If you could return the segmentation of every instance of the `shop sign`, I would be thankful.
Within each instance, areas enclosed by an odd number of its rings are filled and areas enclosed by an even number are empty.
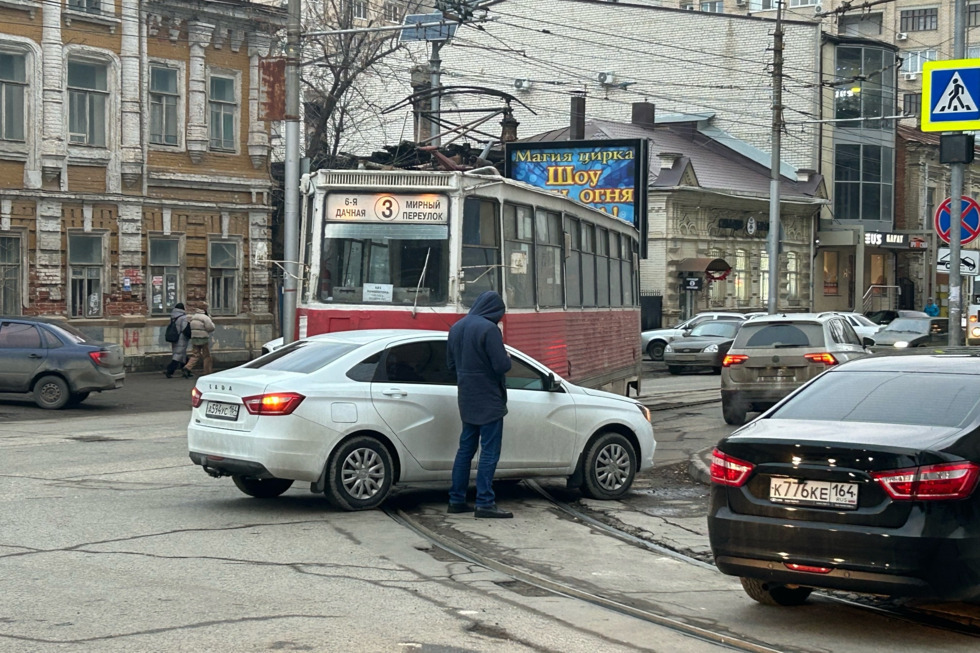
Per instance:
[[[865,232],[865,245],[872,247],[902,249],[907,249],[910,247],[908,234],[880,232]]]

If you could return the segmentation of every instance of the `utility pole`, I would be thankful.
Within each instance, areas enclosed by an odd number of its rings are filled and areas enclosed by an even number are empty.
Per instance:
[[[429,62],[431,78],[431,87],[432,93],[430,103],[430,108],[431,112],[430,119],[431,131],[429,144],[438,148],[441,142],[440,134],[441,134],[440,116],[441,104],[441,97],[439,91],[441,84],[441,67],[440,50],[445,41],[438,41],[434,40],[430,42],[431,53]]]
[[[782,0],[777,0],[776,26],[774,31],[773,58],[772,117],[772,137],[769,226],[767,247],[769,256],[767,313],[772,314],[777,313],[777,304],[779,284],[780,214],[780,200],[781,132],[783,127],[782,108],[782,69],[783,59]]]
[[[949,346],[957,346],[962,344],[961,318],[962,314],[962,280],[960,270],[961,244],[962,200],[964,180],[964,163],[952,163],[950,170],[950,218],[949,239],[950,251],[949,264],[948,322]],[[953,60],[959,60],[965,58],[966,22],[966,0],[955,0],[954,19],[954,35]]]
[[[285,81],[286,89],[284,213],[284,251],[283,306],[282,310],[283,324],[283,343],[287,344],[296,340],[296,312],[298,300],[297,295],[299,271],[299,240],[298,236],[299,214],[299,118],[300,110],[299,87],[299,76],[301,52],[301,0],[288,0],[287,11],[287,32]]]

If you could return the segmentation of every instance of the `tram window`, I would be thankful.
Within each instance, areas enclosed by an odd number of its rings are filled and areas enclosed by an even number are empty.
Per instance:
[[[505,302],[508,307],[527,308],[535,307],[534,283],[535,255],[533,241],[533,218],[531,209],[527,207],[504,204],[504,247],[506,282],[506,291]]]
[[[613,232],[610,235],[610,302],[611,306],[623,306],[622,287],[622,264],[620,240],[621,238],[620,234]]]
[[[464,305],[469,306],[483,292],[489,290],[500,291],[499,207],[496,201],[471,197],[465,199],[462,234],[462,262],[465,287],[460,297]]]
[[[568,307],[580,307],[582,303],[581,276],[581,241],[580,222],[576,219],[568,218],[566,226],[569,243],[569,250],[565,261],[566,271],[566,303]]]
[[[582,305],[586,307],[596,306],[596,285],[595,262],[595,229],[593,225],[583,223],[581,234],[581,251]]]
[[[561,228],[561,215],[553,212],[539,211],[536,216],[536,241],[535,250],[538,304],[543,307],[561,307],[563,303],[562,247],[563,243],[563,234]]]
[[[598,228],[596,232],[596,267],[597,305],[604,307],[610,305],[609,289],[610,285],[609,244],[609,232],[605,229]]]

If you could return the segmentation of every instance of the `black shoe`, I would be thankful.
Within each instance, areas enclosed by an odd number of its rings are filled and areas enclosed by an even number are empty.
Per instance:
[[[457,503],[449,502],[447,512],[450,513],[459,513],[474,512],[474,507],[472,504],[464,503]]]
[[[166,371],[165,374],[166,378],[171,378],[173,377],[173,373],[168,371]]]
[[[190,370],[184,369],[182,371],[184,378],[191,378],[194,376],[193,375]]]
[[[474,513],[476,518],[513,518],[513,513],[499,509],[496,505],[488,507],[476,507]]]

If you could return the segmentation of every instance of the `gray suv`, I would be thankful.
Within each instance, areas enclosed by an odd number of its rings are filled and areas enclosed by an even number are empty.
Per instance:
[[[836,314],[780,314],[757,317],[742,324],[730,349],[722,363],[721,388],[723,415],[728,424],[739,425],[745,422],[747,412],[766,410],[796,389],[831,366],[869,355],[861,340],[844,317]]]

